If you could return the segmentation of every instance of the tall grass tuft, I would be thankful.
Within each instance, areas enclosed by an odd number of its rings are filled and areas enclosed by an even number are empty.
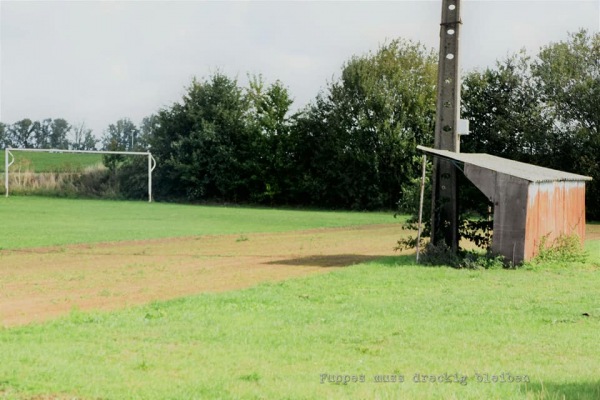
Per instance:
[[[541,238],[537,254],[528,264],[532,266],[555,264],[562,264],[575,262],[582,263],[587,260],[587,254],[582,245],[580,237],[576,234],[568,235],[563,234],[554,239],[552,242],[549,242],[549,235],[546,235]]]
[[[50,172],[36,172],[32,166],[26,163],[19,163],[10,168],[9,181],[9,189],[11,194],[24,195],[41,195],[63,197],[90,197],[117,198],[118,190],[114,186],[110,179],[109,172],[106,167],[101,164],[94,165],[83,168],[76,168],[70,171]],[[2,177],[4,180],[4,173]]]

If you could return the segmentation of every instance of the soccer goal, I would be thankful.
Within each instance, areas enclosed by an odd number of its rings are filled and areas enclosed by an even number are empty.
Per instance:
[[[152,203],[152,173],[156,166],[156,161],[150,152],[107,151],[83,150],[44,149],[37,149],[15,148],[7,147],[5,150],[4,176],[5,180],[5,196],[9,197],[9,181],[10,167],[15,163],[15,159],[13,152],[53,153],[73,153],[86,154],[109,155],[140,156],[147,157],[148,173],[148,201]]]

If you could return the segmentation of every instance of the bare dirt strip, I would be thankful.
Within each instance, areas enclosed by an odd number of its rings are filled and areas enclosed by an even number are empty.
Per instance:
[[[326,229],[285,233],[207,236],[29,249],[0,251],[0,324],[6,327],[41,321],[67,314],[72,310],[111,310],[158,300],[175,298],[205,292],[216,292],[239,289],[269,281],[278,281],[294,277],[322,273],[357,263],[397,254],[392,250],[403,232],[398,224]]]

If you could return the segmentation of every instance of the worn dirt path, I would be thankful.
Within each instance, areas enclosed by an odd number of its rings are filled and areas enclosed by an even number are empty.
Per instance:
[[[41,321],[69,313],[74,308],[82,310],[112,310],[155,300],[168,299],[204,292],[216,292],[244,288],[260,283],[319,273],[384,256],[394,255],[393,247],[403,231],[398,224],[266,234],[208,236],[44,248],[0,251],[0,324],[6,327]]]

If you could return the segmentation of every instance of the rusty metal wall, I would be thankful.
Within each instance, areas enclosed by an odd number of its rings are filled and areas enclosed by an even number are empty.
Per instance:
[[[558,236],[576,234],[583,244],[585,233],[585,181],[575,181],[532,182],[488,169],[466,164],[464,173],[489,199],[494,205],[494,221],[492,247],[494,253],[503,255],[506,259],[518,263],[528,260],[536,255],[543,237],[547,236],[546,242],[549,246]]]
[[[525,261],[537,255],[542,237],[547,236],[546,242],[549,246],[558,236],[575,234],[579,236],[582,245],[585,237],[585,182],[569,181],[561,181],[557,182],[548,182],[530,183],[528,191],[527,212],[525,242]]]

